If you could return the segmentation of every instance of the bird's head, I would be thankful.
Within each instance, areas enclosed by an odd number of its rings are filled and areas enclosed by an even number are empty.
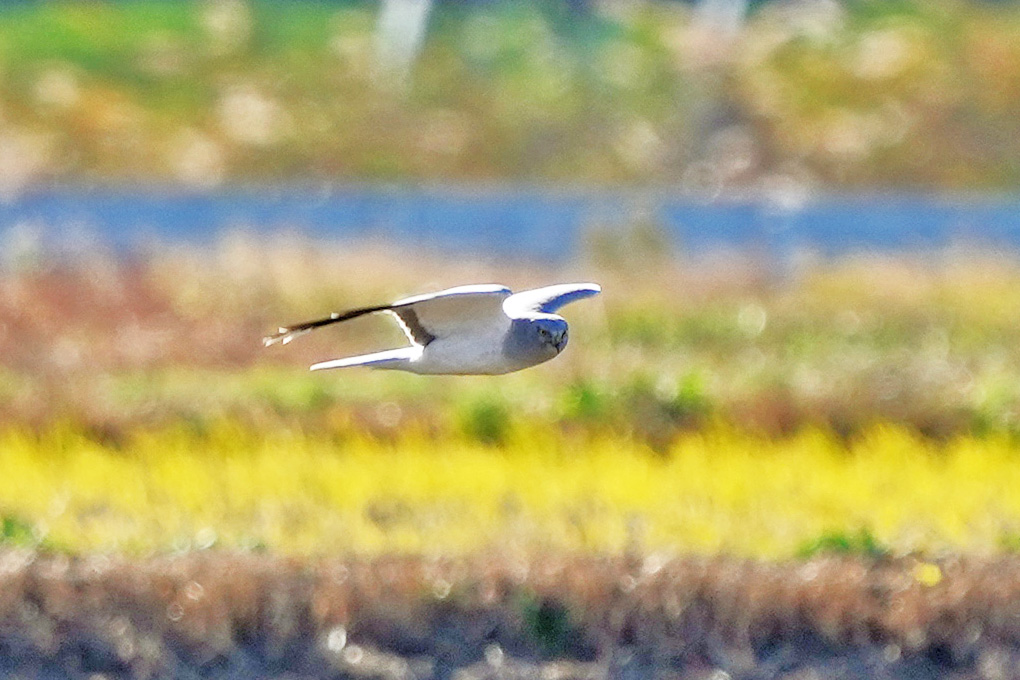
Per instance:
[[[533,325],[534,331],[537,335],[540,342],[543,347],[549,348],[554,356],[563,350],[567,343],[568,337],[568,327],[567,323],[563,318],[553,315],[548,315],[533,319]]]
[[[509,364],[516,366],[515,370],[535,365],[555,358],[567,344],[567,323],[563,318],[550,314],[534,314],[527,317],[513,319],[511,327],[505,338],[502,349],[503,355]]]

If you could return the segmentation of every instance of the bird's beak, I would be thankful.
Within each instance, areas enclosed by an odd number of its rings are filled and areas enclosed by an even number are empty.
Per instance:
[[[561,352],[567,343],[567,336],[564,334],[557,339],[555,345],[557,352]]]

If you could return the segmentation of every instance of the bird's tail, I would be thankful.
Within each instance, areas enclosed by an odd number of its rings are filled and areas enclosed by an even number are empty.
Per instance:
[[[418,358],[421,352],[421,347],[406,347],[381,352],[338,359],[317,363],[310,367],[311,371],[359,366],[366,366],[381,369],[407,369],[414,359]]]

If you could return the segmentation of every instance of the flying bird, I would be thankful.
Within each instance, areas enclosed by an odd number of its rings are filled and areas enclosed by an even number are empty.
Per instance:
[[[515,293],[503,285],[468,285],[402,299],[391,304],[361,308],[333,314],[325,318],[280,328],[278,332],[263,339],[263,345],[284,344],[314,329],[377,312],[385,312],[394,315],[410,342],[410,346],[376,353],[326,361],[312,365],[311,370],[365,366],[424,374],[489,375],[504,374],[537,365],[556,357],[567,345],[568,329],[566,319],[554,313],[565,304],[598,294],[601,290],[599,285],[590,283],[556,285]]]

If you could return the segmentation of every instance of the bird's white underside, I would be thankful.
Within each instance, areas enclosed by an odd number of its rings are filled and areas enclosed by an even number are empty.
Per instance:
[[[433,293],[405,298],[394,303],[391,312],[412,344],[404,348],[322,362],[313,365],[310,370],[318,370],[356,366],[397,369],[426,374],[500,374],[527,367],[511,360],[504,354],[504,342],[514,320],[548,316],[560,306],[581,298],[596,294],[602,289],[596,284],[561,284],[514,294],[508,288],[498,285],[480,285],[462,286]],[[412,310],[419,324],[433,339],[423,346],[417,342],[411,329],[397,314],[402,309]]]

